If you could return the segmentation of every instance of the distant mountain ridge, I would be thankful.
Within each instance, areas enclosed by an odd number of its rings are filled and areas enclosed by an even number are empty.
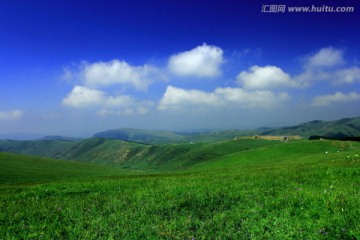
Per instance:
[[[308,138],[312,136],[319,136],[328,138],[337,139],[360,137],[360,117],[356,117],[354,118],[344,118],[339,120],[331,121],[314,120],[294,126],[275,128],[264,127],[253,130],[229,130],[213,131],[191,132],[156,131],[136,129],[126,128],[115,129],[102,132],[96,134],[92,137],[99,138],[105,138],[136,142],[150,144],[189,142],[214,141],[226,140],[241,136],[267,135],[280,136],[291,136],[298,135],[304,138]]]
[[[50,136],[45,136],[41,138],[37,139],[38,140],[53,140],[68,141],[79,141],[82,139],[80,138],[70,137],[55,135],[48,135]]]
[[[277,128],[261,132],[261,135],[283,135],[281,136],[290,135],[299,135],[308,138],[312,136],[320,136],[324,137],[337,139],[353,137],[360,137],[360,117],[356,117],[354,118],[344,118],[339,120],[331,121],[326,121],[316,120],[308,122],[294,126]]]
[[[145,144],[163,144],[170,143],[193,142],[210,142],[233,139],[237,137],[246,136],[264,135],[283,136],[287,136],[298,135],[304,138],[307,138],[317,136],[334,139],[360,138],[360,117],[356,117],[352,118],[344,118],[339,120],[331,121],[314,120],[297,125],[277,128],[261,127],[254,130],[237,130],[239,129],[223,130],[189,131],[185,132],[162,130],[147,130],[128,128],[122,128],[109,130],[97,133],[92,136],[95,138],[110,139],[114,139]],[[82,138],[68,137],[55,135],[47,136],[36,134],[23,133],[3,134],[0,133],[0,139],[17,140],[50,140],[73,141],[80,141]]]

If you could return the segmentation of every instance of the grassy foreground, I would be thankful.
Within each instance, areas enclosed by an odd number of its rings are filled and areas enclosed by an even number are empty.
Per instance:
[[[25,185],[4,184],[0,186],[0,239],[202,239],[360,239],[360,160],[352,156],[359,151],[359,143],[320,141],[317,142],[298,142],[271,146],[229,154],[209,162],[195,165],[192,172],[136,176],[93,177],[89,179],[81,178]],[[348,154],[352,159],[345,159]]]

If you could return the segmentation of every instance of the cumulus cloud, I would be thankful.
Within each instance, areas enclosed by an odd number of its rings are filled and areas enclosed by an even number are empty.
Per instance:
[[[99,105],[104,102],[105,96],[105,92],[98,90],[82,86],[75,86],[71,92],[63,99],[62,103],[67,106],[78,108],[88,107],[90,106]]]
[[[359,101],[360,99],[360,94],[355,92],[353,92],[346,94],[341,92],[337,92],[334,94],[332,94],[317,96],[313,99],[312,104],[314,106],[325,106],[330,105],[336,103],[341,103],[355,101]]]
[[[75,86],[73,89],[62,101],[63,105],[74,108],[82,109],[85,108],[102,108],[97,113],[102,116],[111,115],[123,115],[144,114],[148,112],[150,107],[152,103],[149,101],[139,101],[131,96],[127,95],[110,96],[106,92],[82,86]]]
[[[23,115],[23,111],[19,110],[14,110],[10,111],[0,111],[0,120],[12,120],[21,118]]]
[[[71,70],[69,69],[64,69],[64,74],[63,78],[68,80],[71,78],[75,79],[78,83],[67,96],[63,97],[62,104],[65,106],[81,109],[85,108],[102,109],[97,112],[102,116],[109,115],[123,115],[144,114],[149,111],[148,102],[139,100],[129,95],[116,95],[112,94],[114,85],[131,86],[137,90],[147,90],[148,86],[156,81],[166,79],[162,71],[158,68],[150,65],[136,66],[132,66],[125,62],[116,59],[108,62],[101,62],[89,63],[85,62]]]
[[[115,59],[108,62],[101,62],[103,61],[92,63],[84,62],[80,65],[79,69],[71,70],[66,68],[64,69],[63,78],[69,80],[69,78],[75,78],[79,80],[85,86],[95,88],[108,87],[114,85],[126,85],[131,86],[138,90],[146,90],[150,84],[158,80],[164,80],[165,78],[164,74],[157,68],[153,66],[146,64],[142,66],[131,66],[126,62]]]
[[[211,46],[204,44],[201,46],[199,46],[191,50],[179,53],[174,55],[169,58],[168,65],[170,72],[176,75],[186,77],[186,76],[205,77],[215,77],[221,75],[221,71],[220,67],[223,62],[223,52],[221,48],[215,46]]]
[[[243,108],[267,108],[275,106],[279,103],[287,100],[291,97],[286,93],[282,93],[276,94],[270,91],[261,90],[255,91],[249,91],[239,88],[217,88],[212,92],[208,92],[197,90],[188,90],[171,86],[168,86],[165,93],[160,101],[158,108],[160,110],[179,109],[190,108],[196,106],[216,107],[233,106],[237,106]]]
[[[343,56],[344,52],[342,50],[334,48],[330,46],[331,47],[326,47],[321,49],[316,53],[308,57],[306,62],[305,67],[309,68],[313,68],[332,67],[345,63]]]
[[[224,62],[222,49],[218,47],[204,44],[191,50],[172,55],[169,59],[167,65],[167,73],[159,67],[149,65],[133,66],[124,61],[114,60],[107,62],[83,63],[74,70],[64,69],[64,79],[77,79],[77,84],[68,95],[63,98],[62,105],[79,109],[88,108],[95,109],[99,115],[104,116],[145,114],[155,107],[153,102],[147,101],[143,98],[138,99],[130,95],[133,89],[140,90],[146,90],[153,83],[158,80],[164,80],[169,72],[174,74],[170,76],[209,78],[221,75],[221,67]],[[310,87],[312,82],[322,80],[328,81],[334,85],[343,84],[352,84],[360,82],[360,68],[354,67],[341,69],[337,67],[344,63],[343,50],[330,47],[326,47],[307,57],[304,65],[303,72],[296,76],[292,76],[281,68],[277,66],[253,66],[246,70],[240,72],[236,77],[237,87],[219,87],[212,91],[179,88],[169,85],[158,102],[157,110],[186,109],[197,108],[208,109],[232,107],[243,108],[270,108],[275,107],[289,100],[290,96],[285,92],[280,92],[282,89]],[[359,94],[354,92],[347,94],[339,92],[332,95],[315,96],[312,103],[313,106],[322,106],[337,102],[356,101]],[[127,87],[121,89],[125,94],[119,95],[115,94],[114,85],[132,86],[130,93]],[[157,95],[150,92],[152,97]]]
[[[188,90],[171,86],[168,86],[164,94],[164,95],[160,101],[159,109],[161,110],[181,108],[191,105],[215,105],[219,104],[217,97],[213,94],[198,90]]]
[[[291,79],[290,75],[284,72],[281,68],[274,66],[267,66],[263,67],[257,66],[253,66],[247,71],[243,71],[238,75],[236,79],[238,84],[242,85],[245,89],[271,89],[291,87],[296,87],[297,83]]]

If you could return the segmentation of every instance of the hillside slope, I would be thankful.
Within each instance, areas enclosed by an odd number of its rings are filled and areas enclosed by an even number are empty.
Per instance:
[[[0,152],[7,152],[70,160],[94,163],[102,165],[110,165],[128,169],[147,171],[162,171],[183,170],[187,169],[196,164],[215,159],[223,155],[255,149],[259,147],[277,144],[282,144],[278,141],[273,141],[249,139],[245,139],[237,141],[232,140],[212,143],[198,143],[192,144],[188,143],[174,144],[148,145],[111,139],[90,138],[79,142],[57,141],[0,141]]]
[[[135,142],[153,144],[179,142],[186,141],[186,138],[183,136],[170,131],[154,131],[137,129],[127,128],[123,128],[121,129],[115,129],[97,133],[93,136],[96,138],[105,138],[121,140],[126,141],[131,141]]]
[[[114,164],[126,161],[129,157],[144,149],[150,147],[146,145],[111,139],[91,138],[76,142],[56,140],[17,141],[7,140],[0,140],[0,152],[7,152],[53,158],[59,159],[72,160],[102,164]]]
[[[138,129],[124,128],[119,129],[115,129],[97,133],[92,137],[97,138],[116,139],[118,140],[129,141],[147,144],[166,144],[173,143],[196,142],[210,142],[233,139],[235,137],[240,136],[257,135],[261,130],[239,130],[235,129],[231,130],[207,131],[183,132],[161,131],[155,131]]]
[[[284,165],[293,166],[299,166],[303,164],[312,164],[337,160],[346,160],[346,155],[353,155],[360,150],[360,142],[332,141],[309,141],[305,140],[286,143],[275,141],[247,139],[236,141],[227,141],[219,143],[182,144],[170,145],[158,145],[154,146],[133,144],[116,140],[91,139],[69,149],[73,149],[72,161],[63,160],[0,152],[0,183],[13,182],[25,182],[94,176],[110,176],[134,174],[141,172],[161,172],[190,171],[199,171],[221,169],[249,169],[260,166],[264,168]],[[102,166],[86,163],[90,161],[107,166]]]
[[[355,153],[360,152],[360,142],[342,141],[327,140],[319,141],[313,141],[304,140],[300,141],[296,141],[280,144],[259,146],[258,148],[250,149],[247,151],[230,153],[219,157],[213,160],[207,161],[193,166],[191,170],[209,170],[229,168],[234,169],[240,168],[245,169],[251,169],[251,167],[257,167],[261,166],[264,168],[278,166],[292,166],[292,167],[310,164],[317,164],[322,162],[327,163],[337,160],[346,161],[359,161],[359,157],[354,157]],[[346,159],[348,155],[351,159]]]
[[[120,169],[104,167],[92,164],[76,162],[73,161],[59,160],[39,157],[35,156],[21,155],[9,153],[4,153],[0,152],[0,184],[8,183],[29,182],[44,181],[84,177],[103,176],[118,176],[128,173]]]

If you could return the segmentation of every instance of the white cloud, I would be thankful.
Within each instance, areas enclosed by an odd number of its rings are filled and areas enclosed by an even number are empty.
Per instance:
[[[356,67],[352,67],[350,68],[345,69],[341,69],[334,71],[327,70],[329,71],[327,71],[319,69],[317,70],[307,70],[305,71],[301,74],[293,78],[302,86],[309,86],[311,82],[320,81],[328,81],[332,83],[334,85],[359,83],[360,81],[360,68]]]
[[[113,85],[129,85],[133,87],[137,90],[146,90],[151,83],[160,80],[166,80],[165,76],[161,70],[153,66],[148,65],[138,66],[132,66],[125,62],[116,59],[108,62],[101,62],[91,63],[83,62],[80,66],[75,69],[70,70],[66,68],[64,70],[63,78],[68,80],[71,78],[76,79],[79,84],[75,86],[69,94],[62,99],[62,105],[79,109],[83,108],[104,109],[97,112],[101,115],[123,115],[144,114],[148,112],[149,102],[138,100],[129,95],[114,95],[110,93],[114,92]]]
[[[216,96],[213,94],[198,90],[186,90],[181,88],[177,88],[172,86],[168,86],[160,102],[159,109],[161,110],[182,108],[188,105],[214,105],[218,104]]]
[[[75,86],[71,92],[63,99],[63,104],[70,107],[80,108],[84,108],[97,106],[118,107],[122,107],[132,105],[135,100],[130,96],[126,95],[112,96],[108,96],[106,92],[94,89],[89,88],[84,86]]]
[[[334,48],[330,46],[331,47],[326,47],[321,49],[316,53],[311,56],[308,57],[305,66],[307,68],[314,68],[329,67],[333,67],[345,63],[343,56],[344,52],[342,50]]]
[[[330,71],[316,70],[317,71],[311,70],[307,70],[305,71],[299,75],[294,77],[294,78],[297,82],[299,86],[305,87],[309,87],[311,82],[312,83],[318,81],[323,81],[331,79],[332,75],[332,72]]]
[[[93,89],[83,86],[75,86],[71,92],[64,98],[62,102],[63,104],[71,107],[80,108],[88,107],[96,105],[99,105],[103,103],[105,98],[105,92],[99,90]]]
[[[360,82],[360,68],[356,67],[351,67],[353,68],[343,69],[339,70],[334,73],[334,83],[336,84],[340,84],[344,83],[351,84],[356,82]]]
[[[142,106],[138,106],[140,107],[132,108],[127,108],[120,110],[105,109],[101,109],[98,113],[99,115],[104,117],[109,116],[116,115],[114,116],[119,116],[126,115],[124,116],[137,115],[143,115],[149,112],[149,108]]]
[[[276,94],[270,91],[259,90],[257,91],[249,91],[239,88],[216,88],[214,92],[206,92],[198,90],[187,90],[170,86],[167,89],[160,102],[158,108],[159,110],[180,109],[188,108],[190,109],[195,106],[217,107],[236,106],[243,108],[270,108],[290,98],[287,93],[282,93]]]
[[[284,92],[276,94],[272,91],[264,90],[249,91],[239,88],[218,88],[215,90],[215,94],[218,95],[225,105],[234,104],[240,107],[251,108],[270,108],[276,106],[282,102],[290,99],[290,96]]]
[[[114,96],[109,96],[104,99],[104,105],[117,107],[118,106],[127,106],[131,105],[134,101],[133,97],[132,97],[128,95],[119,95],[121,96],[112,97]]]
[[[242,71],[237,77],[237,83],[241,85],[247,89],[271,89],[291,87],[295,87],[297,86],[296,82],[291,79],[290,75],[284,72],[281,68],[274,66],[267,66],[263,67],[257,66],[252,66],[249,71]]]
[[[312,105],[315,106],[325,106],[330,105],[335,103],[346,102],[355,101],[359,101],[360,99],[360,94],[355,92],[350,92],[352,93],[345,94],[341,92],[337,92],[334,94],[332,94],[317,96],[313,99]]]
[[[74,73],[69,67],[64,67],[63,69],[63,73],[61,77],[61,81],[62,80],[68,83],[72,83],[70,82],[75,78]]]
[[[149,101],[140,101],[128,95],[110,96],[105,92],[99,90],[93,89],[83,86],[75,86],[71,92],[63,99],[63,105],[74,108],[82,109],[85,108],[102,108],[97,113],[102,116],[113,115],[132,115],[136,114],[140,115],[145,114],[149,111],[149,107],[151,107],[153,103]]]
[[[358,71],[356,67],[350,68],[348,69],[336,70],[338,66],[345,63],[343,56],[344,52],[343,50],[334,48],[330,46],[321,49],[316,53],[307,57],[305,60],[304,68],[305,68],[304,72],[293,78],[302,86],[310,87],[310,83],[317,81],[331,81],[335,84],[345,83],[346,82],[350,83],[356,80]]]
[[[180,76],[210,77],[215,77],[221,75],[220,67],[223,62],[223,52],[221,48],[215,46],[211,46],[204,44],[201,46],[199,46],[189,51],[182,52],[174,55],[169,58],[168,65],[169,70],[174,74]]]
[[[12,120],[21,118],[23,115],[24,114],[23,111],[19,110],[13,110],[11,111],[0,111],[0,120]]]
[[[83,62],[78,69],[72,71],[66,68],[64,69],[63,78],[68,80],[68,82],[70,78],[75,78],[79,80],[83,85],[88,87],[95,88],[107,87],[115,85],[128,85],[133,87],[138,90],[146,90],[150,84],[156,81],[165,79],[165,77],[161,70],[153,66],[146,64],[142,66],[131,66],[126,62],[115,59],[108,62],[102,62],[102,61],[93,63]]]

